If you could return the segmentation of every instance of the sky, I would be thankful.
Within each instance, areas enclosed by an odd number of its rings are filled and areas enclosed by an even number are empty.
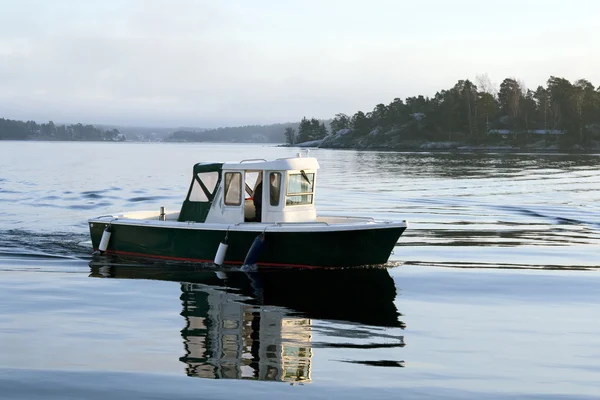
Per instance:
[[[600,2],[596,0],[411,0],[208,0],[112,0],[94,1],[72,0],[0,0],[0,117],[25,120],[141,126],[177,126],[212,127],[299,121],[302,117],[331,118],[337,113],[369,112],[376,104],[416,95],[433,96],[437,90],[450,88],[460,79],[472,79],[485,74],[497,87],[505,77],[515,77],[534,90],[553,74],[573,81],[582,77],[600,86]]]

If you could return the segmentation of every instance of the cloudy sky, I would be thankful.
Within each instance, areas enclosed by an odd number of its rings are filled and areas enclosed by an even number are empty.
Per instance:
[[[0,117],[26,120],[140,125],[209,127],[293,121],[306,117],[328,118],[339,112],[371,111],[377,103],[388,103],[394,98],[422,94],[431,96],[439,89],[451,87],[458,80],[485,74],[497,85],[506,77],[520,78],[532,89],[554,75],[573,80],[583,77],[600,86],[600,2],[596,0],[408,0],[111,0],[95,1],[73,0],[0,0]]]

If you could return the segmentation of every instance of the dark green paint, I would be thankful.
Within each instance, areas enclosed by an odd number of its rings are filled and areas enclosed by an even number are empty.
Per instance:
[[[205,222],[207,216],[221,181],[222,175],[222,167],[223,163],[199,163],[194,165],[193,170],[193,175],[187,195],[183,203],[178,219],[181,222],[189,221],[198,222]],[[209,191],[203,183],[198,177],[198,174],[205,172],[218,172],[218,180],[213,191]],[[198,182],[208,199],[206,202],[190,201],[189,199],[193,189],[195,181]]]
[[[264,264],[340,267],[381,264],[386,263],[391,252],[405,228],[401,227],[351,231],[321,232],[266,232],[264,248],[258,259],[258,265]],[[121,225],[113,222],[111,239],[107,251],[134,253],[151,257],[164,257],[176,259],[213,260],[220,242],[225,238],[225,231],[218,231]],[[242,263],[259,232],[248,232],[230,231],[228,235],[228,248],[225,263]],[[90,230],[94,249],[97,249],[106,224],[94,223]]]

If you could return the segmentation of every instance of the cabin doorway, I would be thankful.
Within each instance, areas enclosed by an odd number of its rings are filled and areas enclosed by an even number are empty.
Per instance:
[[[262,178],[263,174],[262,171],[248,170],[245,173],[245,190],[244,213],[244,222],[262,222],[262,212],[264,208],[262,206]]]

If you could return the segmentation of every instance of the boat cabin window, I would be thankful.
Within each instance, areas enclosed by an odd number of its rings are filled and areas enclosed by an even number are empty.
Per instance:
[[[205,202],[209,201],[209,196],[212,197],[219,179],[219,173],[216,171],[212,172],[197,173],[197,180],[194,180],[191,193],[190,192],[189,200],[195,202]]]
[[[208,197],[207,196],[200,185],[199,181],[194,180],[193,182],[192,189],[191,194],[190,192],[189,200],[193,202],[204,202],[208,201]]]
[[[199,173],[197,175],[199,179],[204,185],[208,191],[212,194],[214,191],[217,185],[219,178],[219,172],[215,171],[211,172],[207,172]]]
[[[288,181],[286,201],[286,206],[313,204],[314,180],[314,173],[305,173],[304,171],[300,171],[300,173],[292,173],[288,175]]]
[[[281,173],[277,172],[270,172],[270,206],[279,206],[280,199],[281,185]]]
[[[241,173],[237,172],[226,172],[224,178],[224,201],[225,205],[239,206],[242,202],[242,177]]]

